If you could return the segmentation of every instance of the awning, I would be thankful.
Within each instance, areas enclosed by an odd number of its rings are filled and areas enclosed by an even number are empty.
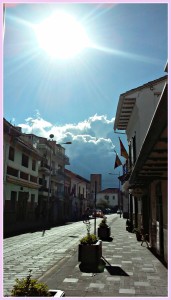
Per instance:
[[[159,179],[167,179],[168,161],[167,163],[168,151],[167,139],[168,135],[167,128],[168,98],[168,88],[167,84],[166,84],[160,99],[150,126],[143,144],[139,155],[131,174],[129,180],[130,184],[145,184],[154,180]]]

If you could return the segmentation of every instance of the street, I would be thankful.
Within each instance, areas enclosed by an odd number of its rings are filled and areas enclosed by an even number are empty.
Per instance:
[[[15,282],[15,278],[22,278],[28,275],[29,269],[32,269],[33,278],[39,278],[45,274],[49,270],[65,258],[71,257],[76,250],[75,246],[78,245],[79,241],[82,236],[86,235],[86,225],[82,221],[52,228],[49,230],[45,231],[44,236],[42,231],[31,233],[24,234],[4,239],[3,246],[3,253],[4,275],[3,283],[4,287],[4,295],[10,295],[10,292]],[[109,223],[118,216],[114,214],[112,215],[108,215],[107,219]],[[94,233],[94,218],[90,221],[91,223],[91,232]],[[99,217],[97,220],[96,227],[97,227],[101,220]]]

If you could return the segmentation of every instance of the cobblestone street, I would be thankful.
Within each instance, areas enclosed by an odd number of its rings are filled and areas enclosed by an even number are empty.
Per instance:
[[[128,297],[132,296],[139,297],[158,297],[167,296],[167,269],[147,248],[145,243],[141,246],[141,242],[137,242],[135,234],[125,231],[125,219],[121,218],[117,215],[109,215],[108,222],[111,227],[111,232],[112,242],[102,242],[103,256],[107,262],[103,273],[94,273],[96,274],[82,272],[80,271],[78,259],[78,241],[85,233],[85,226],[82,222],[54,228],[46,232],[43,238],[41,232],[23,235],[4,240],[4,295],[9,293],[14,281],[14,277],[24,277],[28,272],[28,268],[33,269],[33,275],[49,285],[49,289],[60,289],[64,291],[66,297],[91,297],[95,296],[100,297]],[[93,233],[93,219],[92,224],[91,230]],[[11,250],[7,251],[10,243]],[[98,218],[97,225],[101,221]],[[21,242],[22,246],[18,246]],[[31,239],[28,238],[32,235]]]

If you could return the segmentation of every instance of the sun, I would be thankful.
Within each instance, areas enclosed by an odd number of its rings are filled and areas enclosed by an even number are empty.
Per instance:
[[[57,12],[46,19],[41,23],[36,25],[34,28],[37,38],[40,47],[47,52],[50,57],[62,59],[67,59],[73,57],[89,46],[90,42],[86,32],[82,25],[76,19],[70,15],[64,12]]]

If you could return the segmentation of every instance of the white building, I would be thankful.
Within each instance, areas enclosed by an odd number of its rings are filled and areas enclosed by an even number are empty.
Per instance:
[[[119,189],[117,188],[106,188],[108,189],[101,190],[101,191],[97,193],[96,198],[96,207],[99,208],[103,209],[104,208],[110,208],[114,211],[117,211],[117,209],[119,205],[119,195],[122,195],[120,194],[119,193]]]
[[[65,177],[65,165],[69,165],[69,158],[65,154],[65,148],[58,144],[53,139],[49,140],[45,138],[37,136],[33,134],[23,134],[23,138],[29,142],[34,148],[38,149],[42,156],[42,158],[39,164],[39,184],[40,184],[38,205],[38,215],[40,218],[42,214],[48,214],[49,222],[53,225],[65,222],[65,211],[66,201],[64,193]]]
[[[90,197],[90,181],[83,177],[66,169],[65,172],[66,175],[69,179],[70,177],[70,200],[72,204],[71,206],[72,208],[72,218],[73,220],[77,220],[81,219],[86,209],[89,205]]]
[[[129,211],[131,221],[134,227],[142,226],[144,230],[149,236],[149,241],[153,250],[167,263],[167,234],[168,230],[167,211],[167,123],[167,103],[168,99],[167,92],[167,76],[163,77],[145,84],[120,95],[114,126],[114,130],[125,130],[127,137],[129,148],[129,177],[127,185],[129,189]]]
[[[4,160],[4,171],[3,175],[4,191],[4,234],[12,233],[13,232],[23,230],[27,228],[31,228],[33,223],[35,220],[35,208],[38,202],[38,191],[39,187],[38,176],[38,162],[40,158],[39,152],[37,150],[22,139],[22,134],[19,128],[14,127],[8,122],[4,118],[4,142],[3,146]]]

